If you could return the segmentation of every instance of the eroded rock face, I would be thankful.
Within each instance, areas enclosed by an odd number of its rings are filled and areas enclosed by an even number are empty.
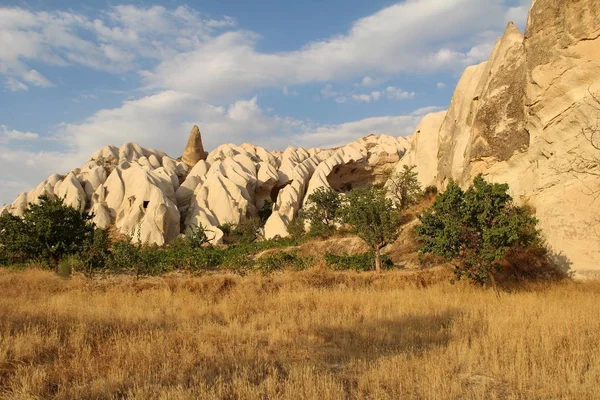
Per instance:
[[[189,166],[193,167],[198,161],[206,159],[200,131],[198,127],[195,124],[190,133],[188,141],[182,156],[182,161]]]
[[[600,180],[595,175],[567,173],[569,165],[578,158],[597,159],[600,155],[581,134],[583,128],[597,123],[598,109],[591,106],[590,93],[600,93],[600,11],[593,0],[537,0],[533,3],[524,37],[511,23],[496,45],[489,61],[467,68],[458,84],[443,123],[438,128],[433,115],[427,116],[416,134],[410,139],[412,144],[401,164],[415,164],[421,177],[432,177],[430,163],[436,164],[436,160],[413,149],[423,136],[429,137],[430,148],[434,149],[433,138],[437,136],[437,185],[443,188],[451,178],[467,186],[476,174],[483,173],[489,181],[509,183],[513,197],[519,202],[533,205],[550,246],[579,274],[600,274],[600,247],[594,231],[600,231],[598,223],[600,217],[591,194],[600,190]],[[600,172],[593,162],[581,169]]]

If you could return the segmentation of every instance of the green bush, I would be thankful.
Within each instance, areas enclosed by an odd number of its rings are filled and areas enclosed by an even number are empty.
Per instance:
[[[83,252],[94,234],[93,215],[65,205],[61,199],[53,198],[44,195],[39,197],[37,204],[30,203],[22,219],[6,213],[0,216],[0,246],[16,261],[24,262],[34,260],[56,266],[62,257]]]
[[[291,238],[295,242],[299,241],[306,235],[305,226],[305,219],[300,216],[298,216],[291,221],[290,221],[287,227],[287,231]]]
[[[270,216],[272,215],[274,202],[269,199],[268,199],[264,201],[263,205],[259,211],[258,212],[258,217],[261,222],[261,226],[264,226]]]
[[[308,198],[305,205],[298,215],[301,219],[310,221],[310,229],[308,234],[313,237],[327,237],[334,233],[336,229],[336,224],[339,220],[338,216],[338,212],[342,204],[342,199],[341,195],[330,188],[320,187],[313,192]]]
[[[297,270],[304,270],[308,265],[310,260],[299,258],[297,250],[290,253],[279,251],[278,252],[264,257],[259,260],[257,266],[258,270],[265,272],[271,272],[284,269],[285,268],[291,268]]]
[[[343,206],[340,211],[342,221],[351,226],[356,234],[367,243],[372,250],[375,263],[375,269],[380,272],[383,267],[381,257],[381,250],[398,237],[398,232],[401,221],[397,212],[394,208],[392,202],[386,195],[385,190],[375,187],[364,189],[356,189],[349,193]]]
[[[375,261],[374,254],[371,252],[355,255],[346,255],[340,256],[326,252],[325,260],[328,265],[334,269],[339,270],[369,271],[374,269],[375,265]],[[388,256],[382,255],[381,260],[383,269],[392,269],[394,265],[393,261]]]
[[[224,243],[229,244],[249,244],[256,241],[258,238],[258,232],[262,225],[260,218],[253,217],[242,220],[237,227],[229,224],[220,227],[224,234]]]
[[[478,175],[469,189],[465,192],[454,182],[450,182],[446,191],[438,196],[433,206],[420,217],[422,224],[415,228],[421,242],[421,254],[431,253],[455,263],[455,275],[457,279],[465,277],[474,283],[483,285],[490,283],[497,290],[495,274],[502,270],[502,262],[512,249],[525,248],[540,242],[540,232],[537,227],[538,221],[527,208],[516,206],[508,192],[508,184],[494,184],[486,182],[482,175]]]

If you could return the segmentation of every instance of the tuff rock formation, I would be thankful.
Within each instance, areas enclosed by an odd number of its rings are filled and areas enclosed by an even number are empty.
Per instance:
[[[63,197],[69,205],[94,211],[96,224],[101,227],[113,226],[119,231],[148,243],[163,244],[201,225],[212,232],[213,242],[218,244],[224,236],[218,226],[238,223],[257,214],[267,199],[274,202],[273,211],[264,228],[265,238],[287,237],[287,226],[311,194],[320,187],[330,187],[341,192],[385,180],[387,170],[415,164],[423,186],[434,184],[442,189],[452,178],[466,187],[477,173],[483,173],[488,180],[509,183],[515,201],[533,206],[550,245],[564,264],[581,275],[600,275],[599,211],[593,193],[600,193],[599,151],[595,150],[581,133],[585,127],[596,124],[599,110],[592,107],[591,93],[600,93],[600,11],[593,0],[534,0],[524,36],[511,22],[496,44],[488,61],[466,69],[456,88],[448,110],[426,116],[411,137],[369,136],[337,149],[307,149],[290,147],[281,152],[270,152],[257,146],[225,144],[205,154],[199,129],[194,126],[180,162],[161,152],[129,143],[121,147],[107,146],[97,151],[84,166],[63,176],[53,175],[0,211],[21,215],[42,194]],[[574,162],[579,173],[571,171]]]
[[[447,113],[426,116],[411,140],[411,146],[400,164],[415,164],[424,184],[434,182],[443,188],[451,178],[466,186],[476,174],[483,173],[488,180],[509,183],[513,196],[517,201],[534,207],[548,242],[564,265],[582,275],[600,275],[600,216],[594,194],[600,193],[600,178],[587,172],[599,173],[598,159],[600,155],[582,135],[582,129],[597,125],[598,108],[593,107],[592,94],[600,94],[600,11],[593,0],[537,0],[533,3],[524,37],[513,24],[509,24],[503,37],[497,42],[489,61],[466,69],[458,84]],[[578,165],[579,174],[571,171],[573,162]]]
[[[187,166],[193,167],[198,161],[205,160],[206,156],[202,142],[201,134],[198,126],[194,125],[190,133],[188,141],[182,156],[182,160]]]

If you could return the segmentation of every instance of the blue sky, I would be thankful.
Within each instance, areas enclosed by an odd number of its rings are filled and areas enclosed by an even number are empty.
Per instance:
[[[0,8],[0,204],[12,201],[19,192],[30,189],[53,172],[64,173],[79,166],[99,147],[132,141],[179,157],[193,123],[199,125],[207,150],[226,142],[259,144],[273,150],[293,146],[322,147],[342,144],[371,133],[385,133],[397,136],[411,134],[425,112],[446,108],[464,67],[486,60],[496,39],[510,20],[523,29],[531,0],[408,0],[399,2],[386,0],[309,0],[298,2],[266,0],[130,2],[108,1],[24,1],[4,0]]]

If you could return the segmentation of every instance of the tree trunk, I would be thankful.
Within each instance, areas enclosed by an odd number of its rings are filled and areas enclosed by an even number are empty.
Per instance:
[[[497,297],[498,298],[500,298],[500,293],[493,271],[490,271],[490,279],[492,284],[493,290],[494,290]]]
[[[381,273],[381,260],[380,249],[378,245],[375,250],[375,263],[376,271],[377,273]]]

